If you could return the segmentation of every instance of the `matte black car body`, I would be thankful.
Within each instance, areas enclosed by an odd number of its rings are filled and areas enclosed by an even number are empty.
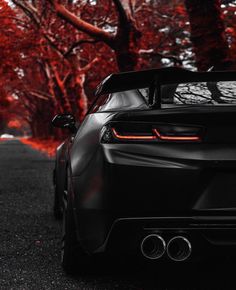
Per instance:
[[[164,253],[153,258],[169,259],[172,239],[180,237],[189,241],[188,258],[207,255],[215,250],[219,254],[232,249],[236,244],[236,106],[220,105],[215,106],[189,105],[159,107],[151,106],[140,101],[141,96],[134,88],[149,87],[151,76],[158,76],[160,83],[186,82],[193,81],[198,77],[201,81],[236,80],[236,73],[192,73],[176,69],[144,71],[148,77],[137,78],[142,72],[127,74],[128,83],[125,74],[118,74],[116,79],[105,80],[98,89],[99,97],[86,116],[75,135],[57,149],[56,173],[61,199],[66,184],[70,183],[68,195],[71,200],[79,245],[88,254],[105,253],[118,253],[142,255],[142,242],[148,236],[164,239]],[[141,132],[147,137],[154,131],[163,135],[146,140],[132,138],[128,136],[140,136]],[[104,97],[105,93],[110,93],[109,97]],[[135,76],[132,84],[131,74]],[[150,128],[149,135],[145,134]]]

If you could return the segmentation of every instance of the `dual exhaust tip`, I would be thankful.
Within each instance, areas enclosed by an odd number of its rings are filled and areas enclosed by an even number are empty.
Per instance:
[[[182,236],[176,236],[174,237],[166,244],[165,240],[159,235],[157,234],[150,234],[143,239],[141,243],[141,251],[144,257],[153,260],[161,258],[165,253],[166,251],[169,258],[174,261],[183,261],[187,260],[190,256],[192,251],[192,247],[191,244],[188,239]]]

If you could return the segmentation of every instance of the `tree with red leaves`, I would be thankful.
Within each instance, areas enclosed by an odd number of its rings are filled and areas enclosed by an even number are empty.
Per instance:
[[[199,70],[207,70],[212,67],[217,70],[223,69],[227,69],[232,68],[234,64],[225,33],[225,28],[222,15],[221,8],[221,0],[210,0],[206,1],[192,0],[185,0],[186,7],[188,12],[190,21],[191,29],[191,40],[193,44],[194,50],[196,57],[196,65]]]
[[[33,117],[30,125],[34,135],[50,134],[51,132],[47,130],[39,129],[44,127],[41,124],[49,123],[50,116],[54,113],[72,112],[82,119],[87,109],[87,96],[85,89],[87,78],[93,88],[105,76],[112,71],[117,70],[114,59],[113,53],[106,48],[110,47],[104,39],[97,37],[93,34],[89,34],[72,27],[70,22],[56,16],[48,2],[43,1],[28,1],[12,0],[18,9],[18,13],[24,21],[26,28],[24,32],[38,36],[35,40],[35,51],[31,51],[33,57],[32,61],[32,65],[22,68],[24,74],[21,80],[24,86],[27,82],[27,90],[20,90],[18,85],[18,93],[25,107],[30,110]],[[120,69],[133,69],[138,63],[147,67],[152,67],[152,62],[140,62],[140,58],[144,60],[147,53],[154,59],[157,55],[159,63],[162,58],[168,58],[178,62],[178,57],[166,54],[150,52],[150,47],[158,29],[164,25],[162,18],[159,24],[154,26],[156,29],[151,29],[153,23],[152,17],[153,8],[145,4],[140,10],[139,5],[143,1],[134,1],[128,5],[122,6],[120,1],[116,1],[112,6],[112,1],[108,2],[104,1],[104,6],[95,5],[90,3],[83,6],[77,3],[67,3],[66,8],[60,4],[60,9],[64,7],[68,13],[67,8],[74,12],[76,12],[86,20],[81,20],[83,25],[87,24],[101,34],[113,39],[114,44],[123,41],[128,45],[129,49],[125,49],[124,55],[130,54],[130,56],[135,55],[135,62],[131,61],[125,57],[122,60],[123,49],[116,47],[115,54],[119,66],[124,66]],[[137,26],[135,16],[141,19],[149,17],[150,21],[147,24],[146,30],[150,27],[140,46],[137,42],[138,37],[135,42],[131,42],[131,35],[127,39],[125,31],[125,23],[130,27],[126,32],[139,30],[133,28]],[[94,19],[93,21],[103,28],[96,28],[95,24],[89,24],[87,19]],[[156,46],[158,48],[158,42],[161,38],[158,36]],[[99,59],[99,67],[95,67]],[[110,62],[109,67],[107,64],[110,58]],[[47,106],[47,111],[43,108]]]
[[[2,23],[0,30],[0,53],[2,64],[0,68],[0,78],[6,96],[13,96],[13,102],[10,108],[15,115],[10,115],[13,120],[18,113],[28,123],[34,136],[47,137],[55,133],[49,125],[53,115],[57,113],[72,112],[78,118],[82,119],[86,112],[88,104],[92,101],[94,88],[104,77],[112,72],[175,65],[194,69],[195,55],[198,69],[205,69],[211,66],[222,67],[231,56],[232,49],[235,45],[234,13],[235,9],[232,4],[225,4],[224,11],[219,5],[219,1],[176,0],[171,1],[165,0],[158,1],[134,0],[90,0],[86,1],[54,0],[11,0],[11,6],[4,0],[0,0],[0,19]],[[202,12],[203,6],[210,11],[217,11],[206,16]],[[205,32],[206,25],[214,27],[214,33]],[[227,22],[226,35],[223,26]],[[192,6],[195,1],[200,5]],[[222,20],[222,10],[225,18]],[[198,32],[195,24],[198,23]]]
[[[14,28],[7,24],[7,38],[4,44],[5,52],[9,42],[9,55],[2,56],[2,68],[5,68],[1,76],[1,81],[5,83],[8,93],[14,95],[15,99],[14,103],[19,104],[14,108],[14,112],[17,113],[16,108],[21,108],[22,118],[28,122],[31,128],[32,134],[35,136],[47,137],[53,133],[50,124],[53,115],[59,112],[72,112],[79,116],[83,116],[86,110],[87,99],[83,89],[84,75],[98,59],[96,58],[81,67],[75,57],[73,62],[68,59],[73,55],[71,40],[74,36],[66,34],[66,26],[62,26],[51,19],[49,14],[45,15],[45,18],[39,19],[38,15],[33,8],[26,3],[25,4],[20,1],[19,4],[20,9],[9,7],[5,2],[1,12],[7,20],[11,19]],[[52,37],[54,28],[58,34],[58,27],[61,29],[60,34],[65,36],[61,41],[57,41]],[[44,20],[44,25],[48,27],[46,31],[40,22]],[[29,9],[33,9],[34,14],[29,14]],[[45,7],[41,6],[42,13]],[[18,48],[12,51],[12,47]],[[62,51],[62,47],[65,47],[65,51]],[[16,45],[12,44],[17,41]],[[11,58],[16,55],[15,59]]]
[[[0,1],[0,19],[1,23],[0,30],[0,56],[1,60],[0,73],[0,128],[1,132],[6,127],[8,122],[12,116],[11,107],[13,100],[11,96],[12,91],[11,89],[11,85],[17,78],[18,73],[17,66],[20,59],[17,50],[22,48],[22,43],[19,45],[18,38],[22,36],[20,27],[22,27],[21,21],[16,18],[16,14],[12,10],[5,1]],[[12,63],[15,64],[13,69]],[[24,40],[24,46],[26,43]]]
[[[40,53],[38,53],[40,68],[44,76],[44,81],[48,87],[47,89],[52,100],[56,111],[61,113],[66,112],[71,112],[80,117],[84,116],[84,115],[87,110],[87,97],[84,90],[85,73],[97,62],[99,58],[95,57],[87,59],[82,63],[75,49],[84,43],[80,39],[79,33],[68,33],[68,25],[62,20],[58,18],[52,13],[50,8],[47,3],[35,0],[33,4],[29,1],[24,2],[17,0],[13,0],[14,4],[25,14],[25,18],[32,24],[32,28],[38,35],[38,45],[40,48]]]
[[[80,17],[76,16],[76,14],[71,11],[64,5],[60,3],[56,0],[50,0],[57,14],[71,24],[78,30],[83,32],[97,41],[101,41],[113,49],[115,53],[118,66],[121,71],[134,70],[138,62],[138,42],[141,36],[141,34],[129,10],[131,5],[132,5],[130,0],[129,5],[123,5],[121,0],[113,0],[113,5],[116,11],[117,15],[118,21],[115,34],[110,32],[91,24]]]

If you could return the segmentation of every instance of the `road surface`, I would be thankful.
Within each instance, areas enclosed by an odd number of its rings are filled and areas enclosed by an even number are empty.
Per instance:
[[[9,141],[0,141],[0,290],[9,289],[34,289],[103,290],[121,290],[125,289],[132,290],[185,290],[220,289],[225,290],[236,289],[236,277],[235,273],[236,265],[229,264],[213,263],[205,265],[199,264],[183,268],[178,266],[173,268],[167,267],[161,270],[155,263],[149,266],[135,263],[116,267],[116,260],[104,273],[99,272],[92,276],[83,276],[77,275],[73,277],[66,276],[60,267],[60,223],[54,220],[52,213],[53,190],[52,183],[52,177],[53,161],[16,140]]]

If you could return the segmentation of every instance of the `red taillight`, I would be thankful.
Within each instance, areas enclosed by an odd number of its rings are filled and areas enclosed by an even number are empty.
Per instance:
[[[200,141],[200,137],[195,135],[196,136],[174,136],[174,135],[172,136],[162,135],[157,129],[153,129],[153,131],[156,135],[158,139],[166,141]]]
[[[184,135],[164,135],[159,132],[158,129],[152,129],[151,133],[148,133],[151,135],[146,135],[142,133],[138,134],[137,133],[131,134],[132,133],[127,134],[124,134],[118,133],[116,129],[114,128],[112,128],[112,132],[115,138],[121,140],[140,140],[140,141],[150,140],[173,141],[188,141],[197,142],[201,140],[200,136],[196,135],[182,136]]]
[[[112,131],[114,135],[117,139],[130,140],[152,140],[157,139],[157,136],[153,135],[122,135],[117,132],[115,128],[112,128]]]

